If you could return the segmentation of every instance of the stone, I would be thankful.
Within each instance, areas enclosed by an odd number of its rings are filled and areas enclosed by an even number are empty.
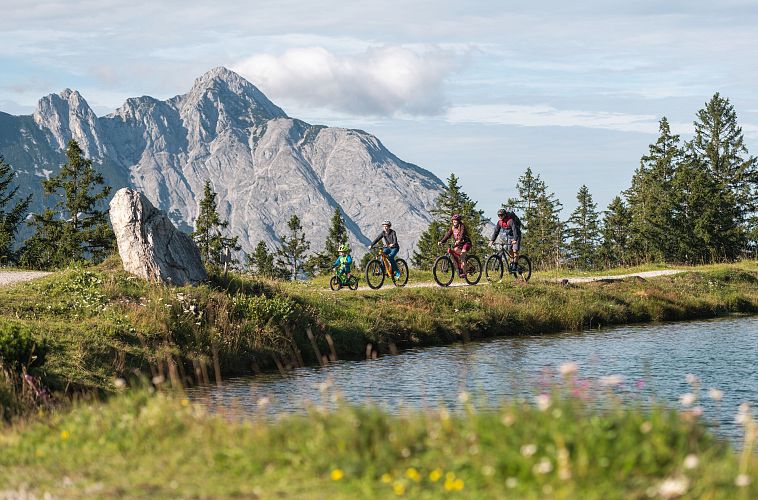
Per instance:
[[[114,196],[110,203],[110,216],[124,270],[149,281],[175,285],[195,284],[204,281],[207,277],[198,248],[190,236],[178,230],[164,213],[153,206],[143,194],[133,189],[121,188]]]

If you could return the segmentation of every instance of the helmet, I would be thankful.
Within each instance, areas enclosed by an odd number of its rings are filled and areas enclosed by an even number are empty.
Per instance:
[[[340,252],[344,252],[349,253],[350,249],[349,245],[346,243],[344,243],[339,245],[338,250]]]
[[[462,216],[459,214],[454,214],[451,219],[451,220],[456,221],[460,221],[462,220]]]
[[[382,226],[383,225],[391,226],[392,225],[390,220],[385,220],[382,222]]]
[[[500,208],[497,213],[498,217],[500,217],[506,215],[507,211],[503,208]]]

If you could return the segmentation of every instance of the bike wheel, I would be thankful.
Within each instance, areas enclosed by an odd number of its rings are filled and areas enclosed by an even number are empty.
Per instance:
[[[331,290],[335,291],[339,290],[342,286],[339,280],[336,276],[333,276],[330,281],[330,286]]]
[[[393,273],[392,278],[395,286],[400,287],[404,287],[407,283],[409,274],[409,270],[406,262],[402,259],[396,259],[396,268],[400,273],[400,277],[396,278]]]
[[[446,254],[437,258],[433,267],[433,276],[438,285],[445,287],[450,285],[454,278],[455,271],[455,267],[450,259]]]
[[[385,276],[384,275],[384,270],[381,262],[376,259],[372,259],[366,267],[366,280],[369,287],[373,289],[379,289],[383,284]]]
[[[485,273],[486,279],[490,282],[497,282],[501,280],[503,276],[503,268],[504,270],[503,262],[500,256],[496,254],[493,254],[487,259],[485,267]]]
[[[358,288],[359,281],[357,276],[351,276],[348,282],[348,285],[351,290],[357,290]]]
[[[479,281],[481,277],[482,273],[482,267],[480,259],[474,255],[468,255],[464,263],[464,269],[466,273],[465,281],[470,285],[476,285]]]
[[[521,255],[517,258],[515,269],[517,278],[523,279],[524,282],[528,282],[531,276],[532,272],[532,265],[530,259],[525,255]]]

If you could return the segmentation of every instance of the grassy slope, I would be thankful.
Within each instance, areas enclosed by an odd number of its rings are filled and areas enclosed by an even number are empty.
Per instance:
[[[758,478],[756,456],[748,454],[738,458],[725,444],[717,442],[694,418],[661,409],[645,411],[611,402],[604,411],[575,398],[557,397],[545,412],[517,401],[484,411],[469,410],[465,415],[450,416],[445,410],[391,416],[372,408],[344,407],[331,413],[316,409],[308,416],[287,416],[275,421],[240,422],[206,415],[202,410],[181,399],[135,391],[98,406],[82,404],[72,411],[45,417],[8,429],[0,437],[0,495],[27,490],[41,497],[46,492],[64,496],[200,497],[243,496],[318,498],[392,497],[437,498],[445,495],[469,498],[545,498],[639,498],[661,494],[665,479],[677,482],[693,498],[748,498],[758,496],[758,480],[745,489],[734,485],[739,473]]]

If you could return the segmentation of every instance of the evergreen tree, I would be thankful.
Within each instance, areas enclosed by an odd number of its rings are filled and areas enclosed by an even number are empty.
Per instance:
[[[5,264],[12,260],[12,247],[15,240],[18,228],[26,215],[31,199],[31,194],[23,199],[17,201],[12,206],[10,204],[17,194],[19,187],[10,187],[15,175],[10,165],[5,162],[2,156],[0,156],[0,264]]]
[[[713,179],[718,195],[713,201],[721,211],[720,218],[725,218],[728,213],[736,217],[729,221],[718,221],[722,231],[710,244],[710,254],[717,255],[718,259],[733,260],[748,246],[748,222],[755,214],[758,209],[758,158],[750,156],[745,145],[741,127],[738,126],[736,113],[729,100],[716,93],[696,115],[694,138],[689,144],[692,160]]]
[[[586,185],[582,185],[577,194],[578,205],[567,221],[568,226],[566,233],[569,239],[567,247],[568,251],[579,267],[586,269],[590,269],[594,267],[597,261],[600,238],[599,216],[596,210],[597,206],[593,201]]]
[[[683,152],[679,144],[679,135],[672,135],[667,120],[664,116],[659,123],[660,135],[656,143],[649,146],[649,153],[642,157],[639,168],[632,179],[632,185],[625,193],[629,205],[630,215],[630,249],[638,262],[669,261],[675,257],[672,253],[679,236],[673,223],[674,197],[672,181],[683,159]]]
[[[607,268],[628,265],[628,253],[629,229],[631,217],[627,208],[620,196],[616,196],[609,205],[604,215],[601,234],[602,241],[599,254]]]
[[[211,267],[219,268],[223,265],[227,252],[237,251],[241,248],[236,237],[224,237],[221,232],[228,227],[228,221],[222,221],[217,210],[217,193],[212,189],[210,181],[206,180],[204,187],[204,194],[199,207],[199,214],[195,222],[195,230],[192,235],[199,248],[204,263]]]
[[[310,243],[305,239],[305,235],[299,219],[297,215],[293,215],[288,222],[288,227],[290,231],[289,237],[285,235],[280,237],[281,244],[277,250],[276,255],[276,264],[279,269],[287,275],[290,279],[295,280],[303,269],[303,264],[305,260],[305,256],[310,247]]]
[[[437,243],[451,226],[451,215],[458,213],[462,215],[463,221],[467,228],[472,242],[472,254],[483,251],[486,247],[487,241],[486,237],[482,235],[482,231],[489,220],[484,217],[484,211],[476,208],[477,202],[470,199],[468,195],[461,190],[458,178],[452,173],[447,180],[446,189],[435,199],[435,206],[429,211],[434,218],[425,232],[421,236],[417,246],[413,253],[412,263],[419,268],[430,268],[436,258],[441,253]]]
[[[523,251],[529,255],[535,265],[544,268],[556,267],[561,262],[561,252],[563,248],[563,231],[559,215],[562,205],[553,193],[548,193],[546,184],[540,179],[539,175],[534,176],[530,166],[517,182],[518,197],[509,199],[503,206],[516,212],[523,223],[522,238]]]
[[[94,170],[91,160],[84,158],[83,152],[75,140],[70,140],[67,149],[67,163],[63,165],[59,173],[42,182],[46,194],[56,196],[57,200],[53,209],[46,210],[41,214],[34,214],[32,223],[36,228],[36,232],[26,243],[25,248],[22,252],[25,263],[37,267],[48,267],[61,266],[91,258],[96,262],[101,261],[113,247],[115,238],[108,220],[108,210],[99,208],[110,192],[110,187],[105,185],[103,176]],[[42,258],[38,263],[33,261],[37,258]]]
[[[254,273],[258,275],[271,278],[275,276],[274,259],[274,254],[269,251],[265,241],[259,241],[255,248],[253,254],[247,255],[247,264],[254,269]]]

